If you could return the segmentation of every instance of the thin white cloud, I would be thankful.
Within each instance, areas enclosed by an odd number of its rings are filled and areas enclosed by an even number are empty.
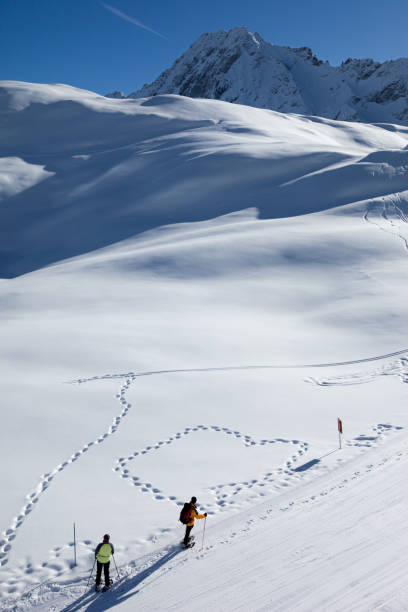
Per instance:
[[[123,19],[156,35],[164,39],[168,40],[166,37],[153,29],[147,26],[138,20],[131,17],[124,13],[118,9],[107,4],[103,2],[99,2],[103,7],[115,14],[119,17]]]

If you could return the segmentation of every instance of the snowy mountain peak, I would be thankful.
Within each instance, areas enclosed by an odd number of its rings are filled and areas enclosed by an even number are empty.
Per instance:
[[[190,47],[190,49],[194,49],[195,51],[207,45],[226,48],[235,45],[241,45],[249,47],[253,45],[257,47],[262,44],[267,44],[259,34],[250,32],[248,28],[243,26],[241,27],[235,27],[228,31],[220,30],[213,33],[203,33]]]
[[[151,84],[146,84],[128,97],[135,98],[146,97],[167,93],[177,94],[197,98],[219,99],[231,102],[286,112],[323,116],[333,119],[374,122],[408,123],[408,58],[379,63],[371,59],[348,59],[338,67],[334,67],[318,58],[309,47],[293,48],[275,45],[266,41],[257,33],[252,33],[245,27],[237,27],[227,31],[222,30],[201,35],[184,54],[180,57]]]

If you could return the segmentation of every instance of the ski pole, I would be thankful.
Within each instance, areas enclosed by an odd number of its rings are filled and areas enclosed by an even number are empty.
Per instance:
[[[202,546],[201,550],[203,549],[204,543],[205,530],[206,526],[206,518],[208,517],[205,517],[204,522],[203,535],[202,542]]]
[[[112,559],[113,558],[116,570],[117,571],[118,579],[120,579],[120,577],[117,566],[116,561],[114,557],[114,555],[112,555]]]
[[[88,579],[87,586],[86,584],[86,589],[88,588],[91,577],[92,576],[96,561],[96,557],[94,560],[94,561],[90,575]]]

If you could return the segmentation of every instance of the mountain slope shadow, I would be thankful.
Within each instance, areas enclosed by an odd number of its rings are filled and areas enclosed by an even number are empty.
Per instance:
[[[100,612],[117,606],[138,593],[139,589],[135,591],[136,587],[183,551],[183,549],[175,546],[153,564],[139,573],[129,577],[125,577],[118,580],[110,590],[95,597],[93,593],[89,595],[82,596],[64,608],[61,612],[77,612],[84,609],[88,612]]]
[[[310,121],[282,115],[271,116],[249,112],[248,119],[237,116],[233,122],[224,119],[237,111],[234,106],[200,108],[175,97],[164,96],[127,110],[119,106],[107,111],[103,104],[96,110],[77,102],[67,100],[47,104],[33,103],[23,110],[0,110],[0,157],[16,157],[28,164],[27,173],[44,169],[50,173],[46,179],[16,191],[0,203],[0,277],[7,278],[18,276],[57,262],[108,246],[164,225],[202,221],[253,207],[257,207],[261,219],[284,218],[312,213],[408,189],[406,170],[407,151],[395,150],[376,152],[359,159],[373,144],[358,153],[349,147],[347,134],[343,134],[345,145],[332,126],[328,143],[325,131],[309,134]],[[147,113],[141,108],[156,104],[158,109]],[[294,133],[300,142],[294,146]]]

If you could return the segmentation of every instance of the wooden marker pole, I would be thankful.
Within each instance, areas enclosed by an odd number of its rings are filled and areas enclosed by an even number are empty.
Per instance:
[[[78,566],[77,565],[76,550],[76,526],[74,521],[73,525],[74,535],[74,567]]]

